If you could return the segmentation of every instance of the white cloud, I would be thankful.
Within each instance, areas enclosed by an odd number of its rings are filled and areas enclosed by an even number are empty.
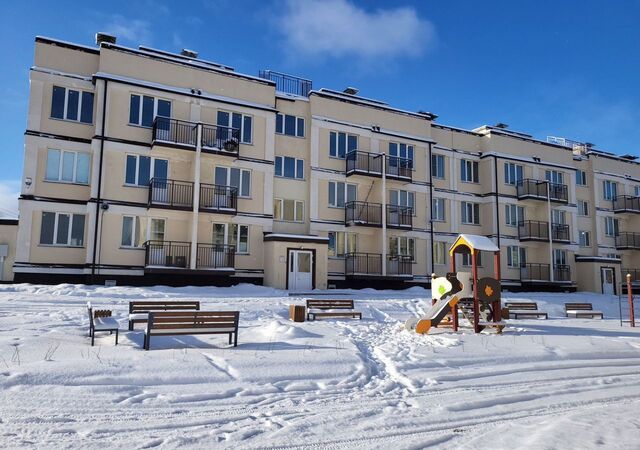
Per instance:
[[[414,8],[404,7],[367,11],[346,0],[312,0],[304,1],[288,0],[285,5],[285,11],[277,23],[278,31],[283,34],[287,42],[287,48],[298,57],[356,57],[362,59],[407,57],[416,57],[435,44],[435,29],[429,21],[419,17]]]
[[[99,31],[103,31],[116,36],[119,42],[123,40],[135,45],[144,44],[150,44],[152,40],[151,23],[145,20],[135,19],[129,19],[117,14],[114,14],[106,17],[105,23]]]
[[[18,218],[18,198],[20,194],[20,181],[16,180],[2,180],[0,183],[0,218]]]

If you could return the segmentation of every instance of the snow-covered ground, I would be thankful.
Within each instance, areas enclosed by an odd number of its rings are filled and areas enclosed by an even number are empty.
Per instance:
[[[502,335],[472,333],[468,328],[454,334],[444,328],[423,336],[403,330],[403,321],[428,308],[430,293],[417,287],[406,291],[347,291],[333,298],[354,298],[364,320],[327,320],[294,324],[287,319],[289,304],[304,302],[275,289],[243,285],[230,288],[133,288],[121,287],[0,285],[0,448],[177,448],[422,448],[426,447],[511,449],[516,448],[640,448],[640,329],[619,326],[617,298],[591,294],[505,294],[506,300],[534,300],[551,315],[549,321],[513,320]],[[238,348],[229,348],[225,336],[154,337],[151,351],[141,350],[142,331],[126,332],[127,304],[132,299],[200,299],[203,309],[241,310]],[[120,345],[114,347],[112,335],[98,333],[95,348],[88,345],[86,304],[89,299],[96,308],[111,308],[121,325]],[[562,303],[570,301],[590,302],[605,313],[605,320],[564,319]]]

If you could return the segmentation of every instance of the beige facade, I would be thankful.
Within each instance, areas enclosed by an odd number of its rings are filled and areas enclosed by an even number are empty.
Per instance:
[[[35,63],[30,72],[30,94],[20,215],[14,270],[18,281],[103,281],[110,278],[133,284],[232,284],[246,281],[299,291],[337,286],[407,286],[429,283],[431,273],[445,273],[449,268],[447,249],[459,233],[487,235],[501,247],[502,285],[514,289],[579,289],[612,292],[627,271],[638,278],[640,237],[635,231],[640,215],[640,166],[631,158],[618,157],[584,145],[557,139],[549,142],[499,126],[465,130],[436,123],[434,114],[401,110],[350,91],[310,90],[310,81],[268,71],[256,77],[235,72],[232,68],[189,56],[104,43],[94,48],[36,37]],[[492,274],[494,261],[487,254],[480,273]],[[461,270],[469,262],[458,256]]]

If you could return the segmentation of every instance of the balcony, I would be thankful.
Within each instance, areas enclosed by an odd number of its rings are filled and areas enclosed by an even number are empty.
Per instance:
[[[520,276],[522,282],[551,282],[550,273],[550,264],[527,263],[520,266]],[[566,265],[554,265],[553,270],[553,283],[564,283],[571,282],[570,271],[570,266]]]
[[[345,256],[345,275],[349,276],[366,277],[382,277],[382,255],[374,253],[347,253]],[[388,256],[386,264],[386,277],[395,277],[412,278],[412,262],[410,256]]]
[[[624,195],[615,197],[613,201],[613,209],[614,213],[640,213],[640,197]]]
[[[387,211],[386,222],[387,227],[391,228],[412,229],[413,207],[394,205],[387,205],[386,207]]]
[[[531,220],[519,222],[518,231],[519,241],[549,241],[549,233],[548,222],[540,221],[534,221]],[[569,225],[552,223],[551,228],[553,242],[564,243],[570,243]]]
[[[567,185],[554,183],[543,180],[524,179],[518,181],[517,188],[517,196],[519,200],[524,200],[529,199],[547,201],[547,183],[549,186],[549,193],[550,201],[560,203],[568,203],[568,189]]]
[[[626,232],[622,232],[617,236],[615,238],[615,245],[616,249],[620,250],[631,249],[640,249],[640,233]]]
[[[205,212],[212,212],[228,214],[237,214],[237,188],[231,186],[227,186],[206,184],[200,184],[200,199],[199,210]]]
[[[193,206],[193,195],[194,183],[185,181],[154,178],[150,180],[148,196],[148,207],[172,209],[191,210]]]
[[[385,167],[386,177],[410,182],[412,181],[413,163],[411,159],[392,156],[387,156]]]
[[[195,149],[197,142],[197,123],[159,116],[154,119],[152,130],[152,145],[157,144],[164,144]],[[240,129],[229,127],[210,124],[202,124],[201,148],[203,152],[223,154],[227,154],[233,156],[237,156],[239,152],[240,134]]]
[[[383,154],[352,150],[345,156],[346,170],[346,175],[349,176],[358,174],[367,176],[382,177],[382,162]],[[385,173],[387,178],[412,182],[413,161],[410,159],[393,156],[386,156],[385,167]]]
[[[231,245],[211,244],[203,244],[199,243],[197,246],[197,261],[196,263],[197,269],[220,269],[233,270],[235,261],[235,246]]]
[[[382,205],[377,203],[371,203],[356,201],[352,201],[345,204],[345,224],[349,225],[382,227]]]
[[[276,91],[290,94],[300,96],[308,97],[309,93],[312,89],[312,81],[307,79],[296,77],[282,73],[270,70],[259,70],[259,77],[265,79],[275,82],[276,86]]]

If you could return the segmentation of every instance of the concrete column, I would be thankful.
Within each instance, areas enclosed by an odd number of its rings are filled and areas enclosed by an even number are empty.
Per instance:
[[[382,184],[381,182],[382,190],[382,253],[382,276],[386,276],[387,268],[387,235],[386,212],[386,162],[386,154],[383,153],[381,157],[382,157]]]

